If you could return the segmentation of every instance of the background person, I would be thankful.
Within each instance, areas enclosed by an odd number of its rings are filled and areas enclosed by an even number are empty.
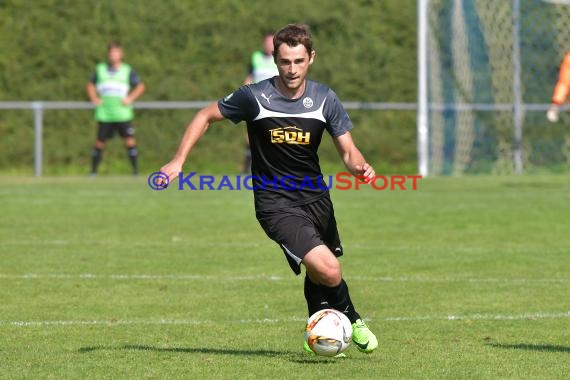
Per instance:
[[[244,80],[244,84],[246,85],[259,82],[263,80],[271,78],[278,75],[278,70],[274,61],[273,52],[274,49],[273,44],[273,39],[274,35],[273,32],[265,32],[263,39],[263,50],[258,50],[252,53],[249,66],[248,74]]]
[[[132,173],[136,175],[138,171],[137,165],[138,155],[135,136],[135,131],[132,123],[134,116],[134,112],[132,104],[145,90],[145,86],[136,72],[129,64],[123,62],[123,50],[118,41],[108,44],[108,62],[97,64],[86,89],[90,101],[96,105],[95,112],[95,118],[98,124],[97,136],[92,153],[92,163],[91,174],[95,176],[102,157],[102,152],[105,147],[106,140],[113,137],[116,130],[122,136],[132,167]]]
[[[274,33],[269,31],[264,33],[263,44],[263,50],[255,51],[251,56],[249,67],[248,74],[244,80],[244,84],[247,85],[260,82],[260,81],[271,78],[278,75],[278,70],[273,58],[273,41]],[[247,134],[245,137],[244,158],[242,164],[241,172],[244,174],[250,172],[251,164],[251,151]]]

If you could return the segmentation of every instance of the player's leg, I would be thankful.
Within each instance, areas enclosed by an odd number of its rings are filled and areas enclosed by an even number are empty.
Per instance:
[[[352,323],[360,318],[353,305],[348,292],[348,287],[342,277],[340,262],[336,258],[343,255],[342,247],[334,214],[334,209],[331,201],[329,197],[324,197],[310,204],[305,207],[313,222],[316,230],[315,234],[319,236],[320,240],[320,245],[316,246],[304,256],[303,263],[307,269],[307,272],[313,283],[321,285],[321,291],[331,307],[344,312]]]
[[[314,283],[321,281],[321,290],[331,307],[344,312],[353,325],[353,341],[360,351],[371,353],[378,345],[377,338],[369,329],[355,309],[350,297],[348,286],[342,276],[340,263],[337,258],[343,255],[343,251],[334,214],[334,208],[330,199],[326,197],[308,206],[308,210],[314,219],[320,235],[328,248],[306,254],[302,262],[306,265],[308,264],[318,270],[330,271],[319,280],[319,274],[315,275]],[[311,272],[308,266],[306,271]],[[327,279],[333,280],[326,283]],[[321,260],[324,264],[319,264]]]
[[[327,301],[331,308],[341,311],[347,316],[351,323],[353,328],[353,341],[359,350],[363,352],[369,353],[378,347],[378,342],[376,337],[362,320],[355,308],[350,297],[348,286],[342,277],[340,264],[336,256],[325,245],[321,245],[314,248],[305,255],[302,262],[306,268],[308,276],[314,284],[319,284],[321,293]]]
[[[326,246],[322,245],[313,249],[304,256],[303,261],[309,277],[313,283],[320,284],[320,289],[329,306],[344,313],[348,318],[352,324],[353,330],[353,341],[359,350],[363,352],[369,353],[376,349],[378,345],[377,337],[373,334],[357,312],[351,300],[348,287],[345,281],[342,277],[340,264],[336,256]]]
[[[330,307],[327,301],[322,293],[321,285],[311,280],[308,273],[306,273],[304,281],[304,295],[307,303],[308,311],[308,315],[310,316],[320,310],[325,309]]]
[[[309,316],[323,308],[328,300],[328,306],[344,312],[352,323],[360,318],[351,301],[346,284],[343,280],[338,259],[325,244],[322,233],[317,229],[316,224],[323,221],[326,229],[330,223],[330,199],[327,204],[325,200],[320,207],[316,205],[286,209],[275,212],[257,212],[258,220],[268,236],[279,244],[291,268],[297,275],[301,273],[301,262],[306,268],[306,277],[304,290]],[[336,233],[336,242],[339,246],[335,249],[336,255],[341,255],[340,241]]]
[[[299,207],[271,212],[257,212],[257,218],[267,235],[279,244],[292,270],[297,275],[301,273],[301,262],[306,268],[306,274],[309,280],[305,295],[310,315],[312,310],[319,310],[323,308],[323,302],[328,301],[329,307],[345,312],[353,324],[360,320],[353,306],[348,293],[348,287],[342,278],[338,259],[324,243],[320,233],[316,230],[314,219],[307,207]],[[366,340],[369,352],[377,347],[377,341],[374,345],[373,338]],[[305,344],[305,351],[310,351]]]
[[[91,175],[96,175],[99,165],[102,159],[102,153],[104,149],[106,144],[106,140],[111,137],[113,133],[112,126],[108,123],[99,122],[96,140],[92,152],[92,158]]]
[[[310,251],[313,247],[322,243],[318,238],[315,232],[314,226],[309,217],[303,209],[299,208],[293,208],[276,211],[257,212],[256,215],[259,222],[269,238],[275,241],[280,246],[289,265],[293,272],[298,276],[301,272],[301,264],[303,253]],[[328,307],[326,300],[322,294],[320,288],[320,284],[311,280],[306,272],[304,284],[304,292],[309,316],[315,312]]]
[[[326,245],[319,245],[307,253],[303,259],[303,263],[306,268],[307,274],[313,284],[319,285],[320,292],[329,305],[329,306],[342,312],[347,316],[351,323],[355,323],[361,317],[356,311],[350,297],[348,287],[342,276],[340,262]]]
[[[132,174],[137,175],[138,173],[138,151],[136,143],[136,139],[133,137],[129,137],[125,139],[125,145],[127,149],[127,154],[129,158],[132,168]]]
[[[118,125],[119,133],[123,139],[132,168],[132,172],[134,175],[138,174],[138,151],[136,143],[134,128],[129,121]]]

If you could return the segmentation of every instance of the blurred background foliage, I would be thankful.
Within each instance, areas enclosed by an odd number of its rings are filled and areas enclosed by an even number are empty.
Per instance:
[[[35,1],[3,0],[0,6],[0,101],[87,101],[85,86],[97,62],[105,60],[107,43],[119,40],[125,48],[125,61],[132,64],[148,87],[140,101],[166,101],[217,100],[242,85],[252,51],[261,48],[262,34],[267,29],[276,30],[288,23],[301,22],[311,25],[317,57],[309,76],[332,87],[343,101],[398,102],[414,102],[416,97],[416,1],[382,0],[335,0],[291,1],[173,0],[128,1],[124,0],[41,0]],[[355,125],[353,133],[357,144],[380,172],[416,172],[415,111],[349,111]],[[90,110],[46,110],[44,114],[44,173],[49,174],[87,174],[96,127]],[[140,149],[142,170],[154,170],[171,157],[186,125],[196,110],[138,110],[135,122]],[[216,173],[238,171],[242,155],[245,131],[243,123],[235,127],[229,122],[222,122],[212,127],[198,145],[185,168]],[[4,173],[33,174],[33,113],[26,110],[1,110],[0,115],[0,171]],[[118,138],[109,141],[101,168],[102,173],[129,173],[126,154]],[[324,139],[321,154],[323,168],[338,171],[340,161],[329,139]]]

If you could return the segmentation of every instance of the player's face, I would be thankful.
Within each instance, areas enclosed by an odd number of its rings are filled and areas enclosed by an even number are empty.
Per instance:
[[[315,55],[314,51],[309,55],[304,45],[300,44],[294,47],[289,46],[286,44],[281,44],[276,55],[275,60],[278,69],[281,82],[285,87],[290,96],[298,95],[299,97],[304,90],[304,85],[309,66],[313,61]]]
[[[108,50],[108,59],[110,64],[113,65],[120,63],[122,61],[123,53],[122,49],[118,47],[114,47]]]

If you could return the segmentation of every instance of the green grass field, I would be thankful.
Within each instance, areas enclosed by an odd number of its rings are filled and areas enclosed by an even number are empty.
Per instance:
[[[305,312],[301,277],[293,276],[279,248],[266,237],[254,218],[251,191],[151,191],[144,178],[101,177],[97,178],[0,178],[0,378],[43,378],[270,379],[474,378],[551,379],[568,378],[570,367],[570,185],[568,176],[439,178],[419,180],[418,191],[332,191],[344,249],[343,268],[355,304],[381,341],[378,351],[368,356],[350,348],[346,359],[308,358],[301,348]]]

